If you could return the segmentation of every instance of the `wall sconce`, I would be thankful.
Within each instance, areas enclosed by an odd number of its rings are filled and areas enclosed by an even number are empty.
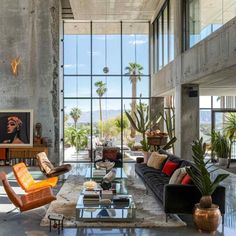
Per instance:
[[[11,70],[13,75],[16,76],[18,75],[18,67],[20,63],[20,57],[15,58],[11,59],[10,66],[11,64]]]

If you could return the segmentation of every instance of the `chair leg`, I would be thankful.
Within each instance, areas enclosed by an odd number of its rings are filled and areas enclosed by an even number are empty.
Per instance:
[[[10,214],[10,213],[15,211],[15,210],[19,208],[16,207],[11,210],[7,212],[6,213],[6,214]]]

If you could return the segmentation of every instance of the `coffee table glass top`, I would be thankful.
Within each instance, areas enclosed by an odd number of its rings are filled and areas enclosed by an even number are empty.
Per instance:
[[[84,201],[84,197],[83,192],[82,192],[79,197],[76,207],[76,220],[79,221],[131,221],[135,220],[136,207],[133,199],[132,195],[124,195],[128,201],[124,203],[116,203],[112,201],[108,204],[101,204],[101,202],[100,201],[92,203],[85,203]]]
[[[88,168],[86,172],[85,178],[87,179],[91,179],[96,181],[97,180],[101,180],[104,176],[106,173],[106,172],[107,171],[101,169],[101,170],[100,174],[101,172],[101,175],[96,175],[97,169],[93,167],[89,168]],[[123,168],[116,168],[116,175],[115,180],[126,179],[127,177],[127,176]],[[104,171],[104,173],[102,173],[103,171]]]

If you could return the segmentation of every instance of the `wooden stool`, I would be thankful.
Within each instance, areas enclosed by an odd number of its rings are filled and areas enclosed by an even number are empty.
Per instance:
[[[63,226],[64,216],[61,214],[50,214],[48,217],[48,218],[50,221],[50,231],[51,233],[52,221],[53,223],[53,227],[58,229],[58,234],[60,234],[60,230],[63,230]]]

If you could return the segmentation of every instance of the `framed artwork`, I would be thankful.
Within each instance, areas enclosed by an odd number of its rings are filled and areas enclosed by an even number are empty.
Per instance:
[[[0,147],[19,147],[33,146],[33,110],[0,110]]]

